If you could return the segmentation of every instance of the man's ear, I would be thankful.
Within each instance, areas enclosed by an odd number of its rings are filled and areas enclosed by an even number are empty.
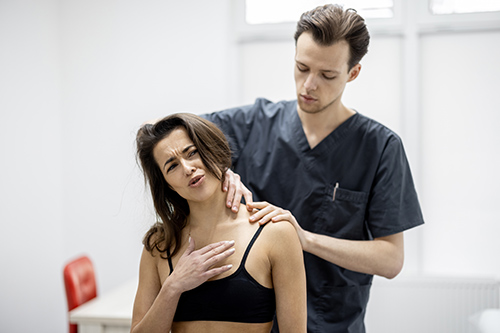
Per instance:
[[[349,78],[347,82],[350,82],[357,78],[361,70],[361,63],[360,65],[359,63],[354,66],[353,66],[349,72]]]

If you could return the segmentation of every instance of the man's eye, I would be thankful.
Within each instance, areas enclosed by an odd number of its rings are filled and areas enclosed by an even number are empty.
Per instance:
[[[297,69],[301,72],[306,72],[307,70],[307,68],[301,67],[297,65]]]
[[[328,76],[324,75],[324,78],[328,80],[332,80],[336,78],[336,76]]]

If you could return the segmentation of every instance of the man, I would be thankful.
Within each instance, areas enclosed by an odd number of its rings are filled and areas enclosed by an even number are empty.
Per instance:
[[[296,34],[295,75],[297,100],[275,103],[259,98],[255,104],[205,115],[223,130],[232,144],[234,172],[252,192],[254,201],[266,201],[289,210],[296,219],[289,219],[295,227],[302,244],[307,275],[308,303],[308,332],[365,332],[364,320],[373,274],[393,279],[402,269],[404,258],[403,230],[424,224],[412,178],[401,140],[396,134],[382,125],[343,105],[341,98],[346,84],[357,78],[361,69],[360,60],[367,52],[369,36],[364,20],[352,9],[345,10],[337,5],[325,5],[303,14],[298,22]],[[262,209],[256,216],[264,222],[273,217],[266,212],[267,203],[251,203],[252,197],[235,179],[228,194],[228,206],[240,201],[243,193],[250,208]]]

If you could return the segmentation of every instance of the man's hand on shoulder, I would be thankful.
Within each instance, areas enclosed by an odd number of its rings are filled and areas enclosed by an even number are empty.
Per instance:
[[[281,208],[273,205],[267,202],[254,202],[246,205],[248,210],[253,212],[249,219],[251,223],[257,222],[262,225],[271,222],[288,222],[294,227],[303,249],[306,241],[307,232],[301,228],[297,221],[290,211]]]
[[[234,213],[238,212],[240,204],[242,197],[246,198],[245,199],[245,203],[248,204],[253,202],[252,194],[243,184],[239,175],[235,173],[230,169],[228,169],[225,175],[225,179],[222,185],[222,190],[227,193],[226,206],[231,209]]]

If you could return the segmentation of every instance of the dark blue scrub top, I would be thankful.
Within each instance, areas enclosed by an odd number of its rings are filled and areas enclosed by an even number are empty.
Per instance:
[[[303,228],[312,232],[350,240],[369,240],[398,233],[424,223],[408,163],[401,140],[396,134],[381,124],[358,113],[349,118],[314,148],[310,149],[298,115],[296,101],[285,101],[274,103],[264,99],[257,99],[255,104],[213,113],[203,116],[219,126],[227,136],[233,151],[233,170],[241,176],[243,182],[253,193],[255,202],[263,200],[291,211]],[[307,278],[308,302],[308,332],[364,332],[364,317],[373,276],[348,270],[308,253],[304,253]]]

